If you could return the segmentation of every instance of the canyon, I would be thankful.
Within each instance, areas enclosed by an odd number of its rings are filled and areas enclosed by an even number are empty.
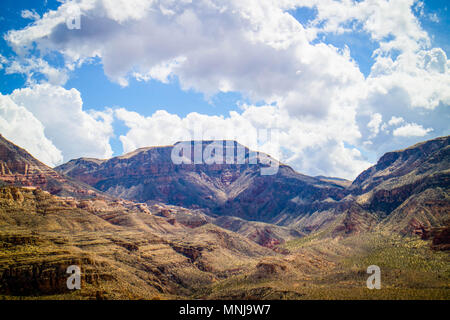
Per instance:
[[[170,157],[174,146],[142,148],[128,154],[110,159],[78,158],[52,169],[40,162],[26,151],[0,136],[0,294],[1,298],[103,299],[355,299],[448,298],[450,278],[449,261],[449,218],[450,137],[442,137],[420,143],[405,149],[387,153],[372,167],[363,172],[352,182],[343,179],[306,176],[281,163],[274,175],[261,175],[262,163],[183,164],[174,164]],[[383,271],[383,290],[370,291],[365,287],[366,267],[372,264],[379,265]],[[82,290],[69,291],[65,284],[67,266],[76,264],[82,267]],[[255,152],[243,147],[247,156]]]

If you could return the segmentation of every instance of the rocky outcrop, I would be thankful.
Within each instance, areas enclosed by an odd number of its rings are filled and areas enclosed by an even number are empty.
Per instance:
[[[445,251],[443,250],[450,250],[450,227],[446,226],[435,231],[435,234],[432,241],[432,245],[433,249]]]
[[[213,223],[221,227],[238,233],[257,243],[262,246],[274,249],[287,241],[302,237],[305,235],[294,228],[278,226],[277,225],[253,221],[249,221],[235,217],[226,216],[222,216],[213,220]]]
[[[0,135],[0,180],[5,184],[10,185],[32,187],[38,187],[51,193],[57,195],[82,197],[86,198],[98,196],[100,193],[89,186],[62,175],[39,161],[32,156],[25,150],[15,145]]]
[[[376,165],[362,172],[353,182],[350,188],[353,194],[362,194],[381,187],[393,189],[396,186],[409,184],[424,177],[444,171],[448,170],[450,165],[450,136],[438,138],[417,144],[406,149],[387,153],[380,158]],[[399,177],[404,178],[399,180]]]
[[[422,226],[420,228],[420,234],[422,239],[427,240],[431,239],[432,241],[431,247],[436,250],[446,251],[450,249],[450,220],[446,221],[446,225],[442,227],[432,228],[426,228]]]
[[[403,234],[422,234],[422,228],[440,227],[448,217],[450,210],[450,203],[448,198],[450,183],[450,137],[442,137],[436,139],[420,143],[406,149],[388,153],[381,157],[377,164],[365,171],[356,178],[350,189],[357,202],[364,210],[374,213],[380,218],[382,227]]]

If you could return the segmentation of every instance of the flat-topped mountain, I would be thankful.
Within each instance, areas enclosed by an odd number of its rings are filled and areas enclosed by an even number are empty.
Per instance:
[[[85,158],[75,159],[54,169],[59,172],[77,179],[111,195],[141,202],[156,201],[191,208],[202,208],[214,215],[231,215],[253,220],[270,221],[284,209],[288,202],[295,198],[301,200],[307,210],[312,210],[311,206],[330,198],[336,201],[345,196],[344,187],[335,183],[300,174],[288,166],[277,162],[275,174],[263,175],[261,170],[268,169],[270,165],[257,160],[258,156],[255,152],[235,142],[204,141],[200,146],[199,153],[195,150],[194,142],[186,142],[191,149],[184,155],[176,153],[174,162],[174,149],[180,145],[142,148],[127,154],[107,160]],[[220,158],[219,163],[209,163],[205,156],[210,154],[207,148],[215,143],[223,146],[223,151],[211,154]],[[277,161],[264,154],[260,154],[260,158]],[[185,162],[175,163],[184,156]],[[194,158],[200,153],[200,159]]]
[[[90,186],[63,175],[57,172],[36,159],[25,150],[17,146],[0,135],[0,180],[3,184],[28,187],[37,187],[56,195],[66,196],[89,197],[96,196],[99,192],[95,190]]]

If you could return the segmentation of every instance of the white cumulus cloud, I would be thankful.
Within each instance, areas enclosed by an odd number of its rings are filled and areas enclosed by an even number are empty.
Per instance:
[[[61,151],[46,137],[44,131],[44,127],[40,121],[33,116],[33,114],[23,107],[18,105],[8,96],[0,94],[0,133],[7,139],[20,147],[24,148],[40,161],[50,166],[53,166],[62,162],[63,159]]]
[[[8,96],[15,104],[25,109],[37,119],[42,124],[45,135],[62,153],[64,161],[84,156],[104,158],[112,156],[112,150],[108,140],[113,135],[112,122],[112,113],[107,111],[103,112],[98,111],[90,112],[83,110],[83,103],[79,91],[75,89],[68,90],[58,86],[54,86],[47,84],[42,84],[27,88],[14,90],[12,94]]]
[[[415,123],[409,123],[405,125],[394,130],[393,134],[394,136],[407,137],[422,137],[434,130],[430,128],[425,129],[422,125],[419,125]]]
[[[120,137],[126,153],[141,147],[156,145],[169,145],[182,140],[200,140],[221,139],[236,140],[254,150],[265,152],[292,166],[301,172],[307,172],[313,175],[329,175],[345,177],[351,179],[370,165],[356,148],[345,146],[342,140],[351,140],[352,136],[357,135],[356,127],[352,128],[351,116],[347,121],[336,122],[332,121],[336,116],[345,117],[345,114],[331,115],[329,119],[319,120],[313,117],[301,120],[286,115],[284,111],[274,106],[245,106],[241,114],[232,110],[227,117],[202,115],[194,112],[182,117],[163,110],[156,111],[153,115],[146,117],[134,112],[121,108],[115,111],[116,117],[124,122],[130,131]]]
[[[18,90],[11,97],[30,111],[45,126],[45,134],[63,153],[64,159],[89,154],[105,157],[111,154],[108,139],[112,135],[111,112],[88,113],[83,111],[81,98],[76,90],[55,89],[67,80],[69,72],[93,58],[99,58],[107,77],[125,87],[132,77],[140,81],[158,80],[166,84],[176,78],[183,90],[194,90],[202,93],[208,98],[220,92],[238,91],[253,104],[263,101],[262,106],[244,106],[243,112],[233,112],[226,116],[208,116],[193,112],[184,117],[161,110],[147,117],[122,108],[115,111],[115,116],[124,122],[130,131],[120,137],[126,152],[141,146],[173,143],[197,125],[206,126],[209,137],[226,138],[229,131],[244,139],[249,131],[276,126],[280,129],[280,158],[304,173],[337,175],[352,177],[369,164],[360,151],[369,150],[379,154],[403,146],[402,138],[449,133],[442,115],[450,103],[450,64],[445,51],[431,46],[430,36],[421,26],[417,14],[424,15],[426,3],[410,0],[374,0],[352,1],[322,0],[242,0],[156,1],[134,0],[82,0],[75,2],[64,2],[55,10],[48,12],[23,29],[9,31],[5,38],[18,57],[6,67],[9,73],[25,73],[32,88]],[[373,64],[367,77],[362,74],[349,47],[340,49],[323,41],[325,35],[349,35],[362,32],[378,45],[371,57]],[[316,8],[317,16],[307,24],[300,23],[288,12],[300,7]],[[65,67],[53,68],[44,58],[48,53],[58,52],[64,57]],[[81,14],[81,29],[67,29],[66,21],[73,16],[73,5]],[[43,73],[53,86],[38,85],[32,81],[35,72]],[[73,136],[60,131],[62,126],[69,127]],[[267,143],[264,148],[274,151],[274,147]]]

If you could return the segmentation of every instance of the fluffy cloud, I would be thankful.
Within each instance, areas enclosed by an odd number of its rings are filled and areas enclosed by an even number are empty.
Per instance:
[[[8,96],[0,94],[0,133],[7,139],[32,153],[35,157],[49,166],[53,166],[61,162],[63,158],[61,153],[45,135],[44,132],[44,127],[40,121],[34,117],[32,113],[31,113],[23,107],[18,105]]]
[[[117,109],[115,113],[118,119],[124,121],[125,125],[130,129],[127,134],[120,137],[124,147],[124,151],[128,152],[144,146],[155,145],[167,145],[186,140],[214,140],[219,139],[236,140],[253,149],[269,153],[274,156],[279,156],[279,145],[278,136],[274,136],[281,130],[275,125],[279,117],[273,105],[264,107],[247,107],[243,113],[231,112],[228,117],[218,116],[210,116],[193,112],[182,118],[177,115],[162,110],[156,111],[151,117],[144,117],[135,112],[131,112],[123,108]]]
[[[34,10],[29,10],[25,9],[27,10],[22,10],[21,14],[22,18],[27,19],[29,19],[36,20],[40,18],[40,15]]]
[[[394,126],[392,125],[398,125],[404,122],[404,119],[401,117],[396,117],[394,116],[389,120],[388,125]]]
[[[270,1],[230,1],[226,3],[219,1],[79,1],[79,7],[82,14],[80,30],[69,30],[66,25],[71,3],[66,3],[23,30],[10,31],[5,38],[19,55],[24,55],[34,42],[43,54],[57,50],[63,54],[68,68],[93,57],[100,57],[106,73],[112,80],[126,86],[130,76],[142,80],[155,79],[166,81],[169,76],[177,76],[183,89],[194,89],[210,96],[218,92],[239,91],[256,101],[285,103],[293,115],[312,112],[324,115],[332,103],[340,104],[345,91],[347,102],[360,92],[350,87],[364,80],[362,74],[346,53],[324,44],[311,44],[302,25],[277,4]]]
[[[394,130],[393,133],[394,136],[407,137],[422,137],[433,130],[433,129],[430,128],[426,129],[424,128],[420,125],[413,123],[411,124],[407,124]]]
[[[14,102],[3,106],[7,111],[15,105],[20,106],[20,110],[29,114],[39,123],[37,127],[45,133],[45,135],[62,154],[65,161],[83,156],[106,158],[112,156],[112,151],[109,142],[109,138],[113,135],[112,122],[112,116],[111,112],[87,112],[83,110],[82,101],[80,94],[76,89],[67,90],[61,87],[54,86],[47,84],[43,84],[27,88],[14,90],[12,94],[7,96],[8,100]],[[53,157],[50,162],[43,158],[42,160],[55,165],[63,159]],[[35,148],[29,149],[31,153]],[[12,141],[16,142],[14,136]],[[29,144],[22,146],[25,147],[29,146]]]
[[[195,126],[203,126],[210,137],[229,138],[226,132],[233,132],[241,141],[248,136],[248,132],[264,128],[279,128],[279,149],[267,143],[262,151],[280,151],[280,158],[304,173],[338,175],[351,177],[369,164],[363,158],[361,150],[375,151],[378,155],[395,147],[403,147],[407,138],[424,136],[429,133],[448,134],[448,106],[450,102],[450,86],[449,61],[444,50],[430,47],[430,37],[421,27],[416,15],[424,5],[412,0],[384,0],[346,1],[326,0],[295,0],[273,1],[267,0],[231,1],[201,0],[197,1],[81,0],[76,3],[65,2],[57,10],[48,12],[25,28],[8,32],[6,39],[17,54],[17,61],[9,66],[9,72],[20,72],[31,76],[37,70],[55,84],[64,83],[67,73],[95,56],[101,59],[106,76],[125,87],[132,76],[141,81],[153,79],[166,83],[176,77],[184,90],[192,89],[204,93],[207,98],[219,92],[239,91],[251,101],[266,102],[263,107],[245,106],[243,112],[234,112],[226,117],[202,115],[194,112],[183,118],[162,110],[147,117],[120,108],[114,114],[129,127],[129,132],[120,138],[126,152],[141,146],[172,143],[190,134]],[[83,111],[69,112],[68,119],[83,119],[73,132],[84,132],[78,137],[85,147],[79,149],[62,141],[74,142],[73,137],[59,135],[53,120],[49,120],[37,98],[24,101],[26,89],[16,98],[36,107],[27,107],[44,125],[46,134],[65,155],[79,152],[92,153],[89,134],[94,126],[99,130],[101,154],[110,155],[108,140],[111,133],[109,113],[87,114]],[[320,40],[329,33],[341,35],[354,32],[366,33],[379,46],[372,54],[373,64],[369,75],[364,77],[355,61],[349,48],[339,49]],[[299,23],[287,11],[304,6],[317,9],[317,16],[307,25]],[[56,98],[62,100],[61,109],[81,110],[81,99],[77,100],[76,94],[59,90]],[[45,64],[44,55],[56,51],[64,56],[65,68],[54,70]],[[66,23],[78,9],[81,14],[81,29],[68,29]],[[28,59],[32,48],[36,48],[40,56]],[[46,97],[41,100],[49,102],[48,94],[39,91]],[[84,142],[82,135],[88,136]]]
[[[146,117],[122,108],[115,110],[116,117],[124,122],[130,131],[120,137],[126,153],[141,147],[153,145],[167,145],[184,140],[198,140],[223,139],[236,140],[254,150],[265,152],[296,168],[297,170],[314,175],[331,175],[352,178],[370,165],[356,148],[348,148],[340,141],[349,140],[358,133],[356,126],[352,126],[351,115],[347,121],[334,122],[336,116],[342,117],[346,114],[332,115],[323,121],[310,116],[308,121],[290,117],[282,110],[275,106],[244,106],[243,113],[231,112],[228,117],[203,115],[193,112],[183,118],[162,110],[157,111],[151,117]]]
[[[43,83],[49,83],[55,85],[63,85],[68,79],[67,70],[53,67],[46,61],[41,58],[31,57],[33,58],[20,58],[16,60],[10,61],[4,58],[3,63],[7,66],[4,73],[9,74],[19,73],[25,75],[27,80],[27,85],[33,85],[39,82],[36,78],[36,76],[43,75],[46,79]]]
[[[412,0],[406,0],[390,1],[386,0],[358,1],[312,0],[300,0],[296,3],[318,9],[318,16],[310,23],[313,34],[354,32],[358,27],[369,35],[374,41],[378,42],[379,48],[373,52],[374,62],[372,69],[367,81],[369,95],[378,93],[385,94],[395,87],[403,88],[409,95],[411,106],[433,109],[441,103],[450,104],[450,93],[447,89],[450,85],[449,61],[444,51],[439,48],[430,48],[430,37],[421,27],[413,10],[423,11],[423,2]]]
[[[383,0],[348,1],[326,0],[299,0],[294,2],[299,6],[300,5],[317,8],[318,14],[314,21],[311,22],[312,29],[317,33],[324,32],[339,33],[354,32],[356,23],[375,40],[379,41],[383,50],[394,48],[404,51],[409,51],[419,47],[422,42],[428,42],[428,36],[426,32],[422,30],[412,10],[415,0],[399,0],[395,1]]]
[[[376,113],[371,116],[371,119],[367,126],[372,133],[373,134],[369,137],[372,137],[376,136],[379,132],[382,121],[382,115],[378,113]]]

